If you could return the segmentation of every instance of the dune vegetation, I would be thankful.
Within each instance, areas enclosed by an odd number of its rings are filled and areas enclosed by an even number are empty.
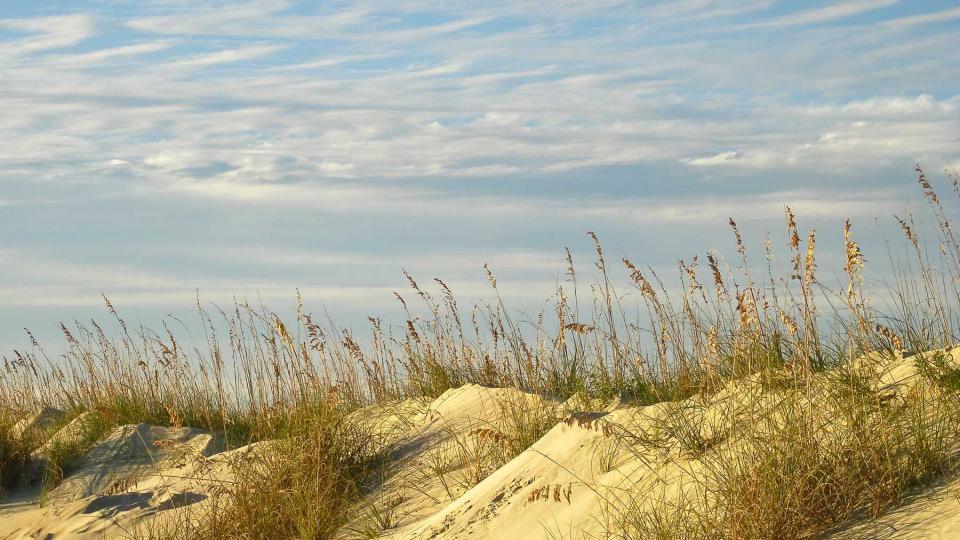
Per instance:
[[[94,321],[62,325],[66,354],[49,357],[39,343],[5,357],[0,382],[0,479],[5,497],[36,489],[38,501],[0,510],[0,538],[39,532],[104,531],[133,538],[428,538],[496,537],[494,531],[520,538],[806,538],[850,534],[850,526],[884,516],[918,491],[953,478],[960,448],[960,353],[957,346],[960,246],[939,196],[918,166],[916,175],[936,227],[925,227],[908,214],[896,218],[904,236],[865,255],[850,221],[838,231],[801,230],[800,217],[785,208],[785,234],[750,252],[734,219],[729,222],[736,253],[727,260],[714,250],[679,263],[677,279],[665,280],[634,259],[613,260],[595,241],[596,273],[581,277],[568,251],[567,269],[543,312],[520,318],[506,306],[492,269],[487,269],[492,301],[462,307],[443,280],[426,286],[409,275],[410,292],[395,295],[407,316],[398,326],[370,317],[370,334],[362,337],[305,311],[298,298],[296,318],[286,321],[266,308],[242,302],[224,308],[197,304],[205,335],[191,337],[175,318],[156,330],[130,324],[104,296],[115,332]],[[134,454],[139,440],[151,467],[77,489],[92,456],[111,448]],[[825,232],[843,239],[841,268],[820,268],[816,241]],[[894,271],[887,280],[871,280],[869,270],[886,255]],[[960,196],[960,176],[946,174]]]

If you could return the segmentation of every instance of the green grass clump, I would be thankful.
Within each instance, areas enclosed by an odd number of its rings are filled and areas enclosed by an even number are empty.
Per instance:
[[[30,459],[31,443],[21,437],[14,437],[11,431],[19,417],[13,411],[0,407],[0,498],[8,490],[16,486],[20,481],[24,470]]]

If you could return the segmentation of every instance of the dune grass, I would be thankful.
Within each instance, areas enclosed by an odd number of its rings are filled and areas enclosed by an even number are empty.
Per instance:
[[[924,377],[899,396],[881,393],[853,369],[845,366],[805,377],[795,383],[763,381],[757,387],[737,386],[739,398],[719,411],[725,431],[712,440],[696,436],[681,438],[687,454],[676,459],[684,462],[692,456],[704,465],[704,471],[690,494],[671,507],[648,510],[644,499],[628,496],[619,503],[619,538],[813,538],[857,513],[878,516],[917,487],[953,472],[960,447],[960,403],[956,389],[945,387],[936,379]],[[674,413],[660,420],[658,428],[701,435],[704,425],[701,415]],[[650,444],[627,433],[619,435],[639,448]]]
[[[817,262],[816,231],[802,231],[787,207],[785,271],[772,241],[766,243],[759,265],[749,257],[736,222],[729,220],[737,255],[732,267],[715,252],[680,262],[677,286],[670,287],[653,272],[625,258],[616,272],[594,234],[597,275],[585,285],[568,251],[566,272],[547,308],[522,325],[505,305],[492,270],[487,268],[492,300],[463,309],[443,280],[428,289],[408,275],[411,296],[395,295],[407,318],[400,326],[386,326],[372,317],[370,335],[363,340],[329,320],[322,324],[298,302],[295,320],[285,321],[265,308],[239,302],[229,308],[196,306],[205,330],[203,337],[183,339],[187,331],[173,318],[157,331],[128,324],[105,296],[117,336],[96,322],[62,325],[67,351],[63,358],[49,358],[39,344],[7,361],[0,382],[0,432],[0,473],[5,484],[13,484],[28,460],[21,442],[7,435],[15,417],[42,402],[73,411],[102,411],[114,425],[143,422],[192,427],[226,433],[229,449],[266,440],[261,450],[204,515],[172,536],[212,538],[327,538],[343,525],[346,513],[381,474],[391,447],[348,417],[364,405],[435,396],[466,383],[515,388],[548,398],[617,399],[639,405],[680,403],[662,422],[682,447],[684,459],[700,459],[708,474],[679,505],[650,511],[641,493],[617,496],[614,536],[629,538],[811,538],[865,508],[877,515],[916,486],[952,471],[960,440],[960,370],[943,354],[927,353],[956,343],[960,250],[938,195],[918,167],[918,181],[938,223],[937,236],[924,240],[910,215],[898,219],[906,240],[894,258],[893,283],[865,283],[866,261],[849,222],[841,231],[844,253],[841,283],[824,283]],[[506,411],[506,424],[475,435],[494,441],[490,466],[479,467],[473,483],[535,442],[557,419],[553,412]],[[924,382],[903,396],[873,386],[860,359],[872,353],[879,362],[912,352]],[[705,433],[693,396],[705,403],[733,381],[759,380],[759,394],[717,411],[728,433]],[[390,504],[371,508],[371,527],[353,532],[366,537],[391,526]],[[637,449],[656,443],[637,433],[617,433],[619,445]],[[79,446],[50,459],[63,477]],[[615,276],[626,272],[629,295]],[[893,300],[874,306],[873,294]]]
[[[258,456],[251,458],[252,465],[236,467],[235,483],[227,486],[191,536],[203,538],[273,537],[286,538],[327,538],[337,531],[349,514],[350,507],[359,497],[363,487],[373,477],[386,456],[375,437],[347,420],[344,410],[330,403],[318,402],[300,408],[277,428],[275,436]]]
[[[0,407],[0,498],[8,490],[16,486],[20,481],[24,470],[28,464],[31,449],[29,442],[15,436],[11,433],[19,417],[16,411]]]

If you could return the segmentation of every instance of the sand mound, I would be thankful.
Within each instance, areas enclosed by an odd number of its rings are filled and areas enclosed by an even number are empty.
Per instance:
[[[496,442],[524,422],[548,421],[553,424],[558,404],[512,389],[487,388],[476,385],[466,385],[448,391],[428,405],[407,401],[399,409],[393,408],[386,411],[383,433],[385,441],[392,441],[395,449],[383,483],[375,488],[358,506],[355,519],[343,528],[341,536],[345,538],[369,535],[371,530],[383,529],[374,524],[386,517],[391,527],[405,530],[436,514],[506,462],[507,451]]]
[[[168,468],[183,467],[190,458],[197,456],[208,456],[222,450],[223,443],[208,433],[196,429],[163,427],[141,424],[121,426],[88,453],[81,468],[74,473],[49,494],[48,500],[53,504],[83,498],[102,493],[113,493],[126,491],[148,477]]]
[[[396,526],[384,532],[384,537],[400,539],[512,537],[521,538],[568,538],[592,535],[602,537],[609,524],[605,522],[608,508],[618,489],[642,489],[658,500],[678,496],[686,478],[697,472],[697,463],[678,456],[666,459],[659,455],[660,449],[644,454],[633,453],[617,447],[613,430],[627,428],[635,432],[654,429],[657,419],[671,403],[654,406],[592,411],[570,411],[531,447],[472,486],[454,493],[432,492],[432,501],[412,495],[420,512],[404,518],[406,503],[396,506]],[[475,404],[496,398],[499,391],[474,387],[465,387],[444,395],[442,407],[458,422],[476,422],[475,414],[492,408],[477,408]],[[406,463],[398,477],[417,479],[417,461]],[[376,493],[372,496],[381,500],[404,496],[398,485],[387,482],[394,490],[388,495]],[[546,407],[550,404],[532,404],[533,396],[516,393],[510,398],[527,400],[531,406]],[[433,485],[425,477],[420,486]],[[421,511],[428,505],[430,512]]]
[[[140,424],[119,427],[86,455],[80,468],[43,498],[43,506],[38,505],[36,490],[27,495],[14,493],[15,504],[0,508],[0,538],[34,538],[52,536],[58,538],[128,535],[134,528],[166,511],[180,509],[207,500],[212,480],[227,474],[225,468],[218,469],[210,456],[222,449],[222,441],[208,433],[193,429],[162,427]],[[60,437],[71,436],[70,430]]]

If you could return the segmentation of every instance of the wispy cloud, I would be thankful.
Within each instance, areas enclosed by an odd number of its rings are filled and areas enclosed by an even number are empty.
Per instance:
[[[377,54],[361,54],[337,56],[332,56],[301,63],[290,64],[269,68],[272,71],[292,71],[310,69],[330,68],[363,61],[378,60],[391,57],[391,54],[382,53]]]
[[[864,13],[896,5],[900,0],[852,0],[837,3],[818,8],[797,12],[774,18],[746,24],[738,25],[737,29],[764,28],[774,28],[822,23],[840,20]]]
[[[154,41],[100,49],[90,52],[63,55],[59,56],[51,56],[46,60],[52,64],[60,64],[66,67],[78,68],[94,65],[109,65],[118,59],[129,58],[161,52],[174,45],[173,41]]]
[[[907,16],[885,21],[885,24],[893,26],[908,26],[944,22],[951,21],[960,18],[960,7],[918,15]]]
[[[257,45],[231,49],[227,49],[198,55],[183,59],[177,60],[166,65],[163,67],[182,68],[199,68],[222,64],[236,63],[268,56],[286,48],[284,45]]]
[[[369,307],[378,306],[381,310],[386,305],[395,303],[393,292],[405,285],[399,267],[379,284],[357,285],[346,283],[322,284],[311,280],[294,286],[281,280],[198,276],[177,276],[145,271],[128,265],[96,264],[72,261],[27,250],[7,250],[0,250],[5,260],[19,260],[29,272],[19,272],[8,267],[0,270],[4,285],[0,285],[0,308],[19,307],[95,307],[104,304],[100,293],[106,294],[114,304],[121,306],[174,306],[194,303],[199,294],[206,302],[229,303],[236,299],[256,301],[288,302],[299,292],[310,298],[338,305],[354,302]],[[463,280],[466,267],[470,266],[473,274],[481,275],[484,259],[498,271],[537,270],[540,281],[527,280],[523,283],[505,283],[503,290],[512,293],[514,298],[537,299],[551,292],[550,272],[559,273],[563,267],[562,254],[518,253],[493,253],[486,257],[479,253],[453,253],[444,255],[454,266],[446,268],[446,280],[460,293],[471,298],[490,295],[485,283],[479,280]],[[362,265],[386,265],[397,260],[384,256],[360,256],[348,253],[318,254],[310,251],[239,246],[229,250],[205,250],[195,254],[237,264],[248,262],[252,259],[269,261],[276,267],[302,266],[314,272],[336,266],[345,266],[349,272]],[[432,268],[421,260],[405,266],[414,274],[435,275],[436,267]]]
[[[76,44],[90,37],[94,31],[94,22],[92,17],[84,14],[42,17],[26,19],[0,19],[0,28],[20,34],[26,34],[26,36],[0,42],[0,58],[7,56],[14,56],[54,49],[62,49]]]

